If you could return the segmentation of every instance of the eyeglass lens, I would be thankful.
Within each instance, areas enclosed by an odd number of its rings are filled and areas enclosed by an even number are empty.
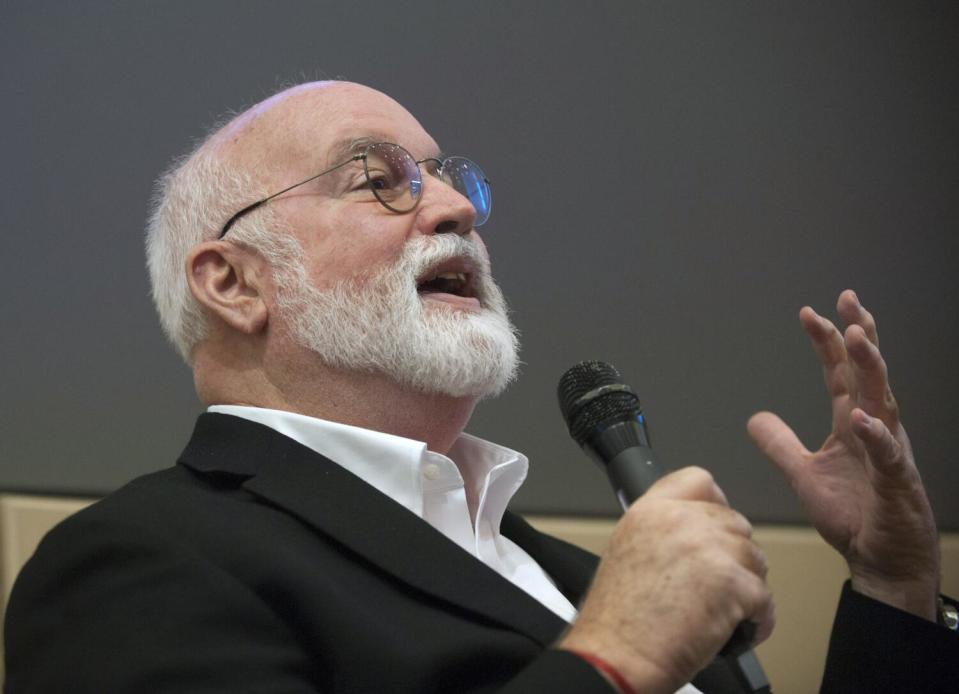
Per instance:
[[[401,146],[389,143],[374,143],[367,148],[364,163],[367,180],[377,200],[388,209],[397,212],[406,212],[414,208],[422,192],[421,170],[414,157]],[[439,176],[449,185],[469,200],[476,211],[474,226],[478,227],[488,220],[491,208],[491,199],[489,183],[480,167],[470,160],[463,157],[455,156],[443,160]]]
[[[474,162],[466,158],[452,155],[443,161],[441,172],[444,179],[456,190],[467,198],[472,204],[476,212],[475,227],[479,227],[488,220],[491,209],[491,199],[489,183],[482,169]]]
[[[405,149],[397,145],[386,143],[376,143],[367,148],[364,163],[367,180],[376,198],[386,207],[395,212],[408,212],[416,206],[422,187],[421,172],[415,160]]]

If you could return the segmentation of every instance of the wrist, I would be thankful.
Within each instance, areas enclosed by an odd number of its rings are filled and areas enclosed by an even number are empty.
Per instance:
[[[612,685],[614,689],[622,694],[632,694],[637,691],[646,694],[672,694],[685,683],[679,682],[639,654],[629,653],[613,644],[603,644],[589,640],[568,637],[554,647],[569,652],[586,661]]]
[[[579,650],[567,650],[571,653],[582,659],[596,669],[614,688],[620,694],[637,694],[637,692],[619,671],[619,670],[603,659],[598,656]]]

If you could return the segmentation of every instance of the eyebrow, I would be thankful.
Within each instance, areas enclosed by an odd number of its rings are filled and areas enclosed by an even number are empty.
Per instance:
[[[352,156],[359,153],[366,146],[370,144],[381,140],[382,138],[372,135],[344,139],[337,142],[331,147],[327,164],[333,166],[342,162]]]

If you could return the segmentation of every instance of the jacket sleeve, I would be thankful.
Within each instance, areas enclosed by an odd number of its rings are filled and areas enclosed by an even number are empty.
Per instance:
[[[597,670],[577,656],[566,651],[550,649],[533,661],[504,687],[497,694],[528,694],[532,692],[566,693],[573,694],[615,694],[615,690]]]
[[[943,627],[872,599],[853,590],[848,580],[843,589],[831,636],[821,691],[825,694],[838,693],[848,694],[889,692],[918,694],[951,691],[959,685],[959,634]]]

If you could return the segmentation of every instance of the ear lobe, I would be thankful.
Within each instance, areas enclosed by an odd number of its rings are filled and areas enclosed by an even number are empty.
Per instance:
[[[264,330],[268,320],[268,309],[261,292],[262,260],[230,243],[212,241],[201,244],[192,250],[186,261],[187,278],[191,292],[198,302],[232,328],[246,334],[254,334]]]

